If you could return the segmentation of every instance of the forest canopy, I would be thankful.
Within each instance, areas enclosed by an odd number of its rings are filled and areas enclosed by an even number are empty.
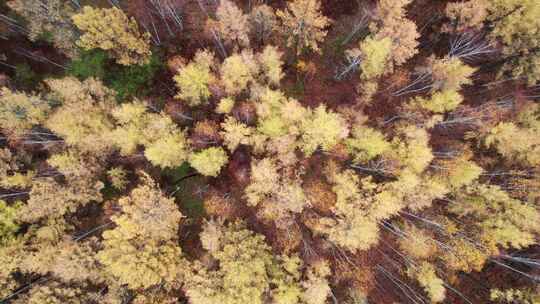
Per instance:
[[[304,304],[483,303],[540,304],[540,4],[535,0],[269,0],[9,0],[0,3],[0,303],[211,304]]]

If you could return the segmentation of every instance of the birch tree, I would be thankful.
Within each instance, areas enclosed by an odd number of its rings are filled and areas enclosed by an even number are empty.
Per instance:
[[[273,255],[269,247],[264,241],[264,237],[247,229],[243,222],[234,222],[226,226],[218,227],[214,232],[214,245],[209,247],[207,241],[205,247],[210,250],[211,256],[219,262],[219,267],[215,269],[210,269],[198,261],[193,267],[193,272],[186,280],[184,289],[189,300],[195,304],[202,304],[220,302],[235,304],[239,304],[248,302],[256,304],[264,304],[267,296],[275,303],[283,304],[298,303],[302,293],[299,270],[301,263],[299,259],[294,257],[280,256]],[[204,234],[208,237],[210,232],[206,230]],[[210,228],[207,224],[206,229]]]
[[[392,43],[392,50],[390,54],[392,61],[395,66],[399,66],[403,64],[418,52],[418,41],[419,35],[416,24],[412,21],[406,18],[405,12],[405,8],[412,0],[379,0],[375,16],[376,22],[371,25],[372,31],[376,33],[375,38],[379,40],[387,37],[391,39]]]
[[[214,54],[208,51],[205,50],[197,52],[192,62],[189,63],[181,67],[173,79],[175,81],[177,88],[181,91],[174,97],[186,102],[189,106],[197,106],[206,102],[211,95],[209,86],[214,83],[216,79],[212,72],[212,68],[215,62]]]
[[[67,1],[59,0],[11,0],[6,2],[9,7],[23,17],[28,23],[29,28],[28,33],[30,40],[35,41],[51,34],[53,45],[63,53],[70,57],[76,57],[78,52],[75,46],[75,41],[77,36],[75,28],[71,22],[71,17],[75,12],[72,6]]]
[[[310,49],[320,53],[319,43],[321,43],[327,34],[325,28],[330,25],[331,20],[320,13],[321,4],[319,0],[295,0],[287,3],[287,8],[284,10],[278,10],[276,14],[281,19],[283,26],[283,31],[287,38],[287,46],[292,48],[298,56],[305,49]]]
[[[6,87],[0,88],[0,128],[7,136],[15,138],[21,137],[30,131],[32,127],[42,124],[46,120],[47,116],[50,111],[50,107],[47,101],[39,96],[22,92],[12,91]]]
[[[137,23],[134,18],[128,18],[123,11],[115,7],[109,9],[93,8],[85,5],[81,12],[72,17],[74,23],[83,34],[79,38],[77,45],[87,50],[98,48],[109,51],[119,64],[124,65],[131,65],[136,64],[140,65],[147,64],[150,60],[151,53],[150,46],[150,35],[147,33],[141,33]]]
[[[213,30],[216,30],[228,45],[237,45],[243,47],[249,47],[250,43],[248,33],[249,35],[249,30],[248,15],[244,14],[240,8],[230,0],[221,0],[216,12],[216,20],[209,20],[208,26]]]
[[[540,41],[537,34],[540,30],[540,9],[535,0],[514,0],[510,1],[496,0],[490,0],[488,8],[488,21],[494,26],[489,36],[492,41],[502,43],[502,54],[506,57],[505,64],[502,71],[507,72],[515,77],[525,77],[531,86],[540,80],[540,70],[538,62],[540,62]]]

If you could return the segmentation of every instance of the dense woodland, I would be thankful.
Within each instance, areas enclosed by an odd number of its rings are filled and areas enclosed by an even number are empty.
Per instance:
[[[83,0],[1,0],[0,5],[0,303],[62,304],[69,303],[243,304],[488,303],[540,304],[540,31],[540,3],[536,0]]]

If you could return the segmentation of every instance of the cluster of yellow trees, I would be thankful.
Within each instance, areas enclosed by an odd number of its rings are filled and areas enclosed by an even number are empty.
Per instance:
[[[168,101],[178,104],[190,122],[180,124],[169,113],[144,97],[117,101],[117,93],[97,78],[78,79],[71,76],[46,78],[32,93],[5,86],[0,89],[0,131],[5,140],[0,152],[0,297],[18,303],[174,303],[184,300],[194,304],[226,303],[324,304],[343,296],[343,303],[358,303],[360,294],[368,294],[377,274],[418,298],[443,303],[450,292],[456,293],[460,273],[480,272],[491,261],[531,278],[496,258],[536,244],[540,236],[540,105],[522,99],[514,111],[490,120],[465,134],[446,138],[437,131],[467,102],[463,87],[473,85],[478,68],[460,51],[443,56],[432,55],[415,67],[422,88],[411,85],[401,89],[382,87],[386,77],[404,69],[421,50],[417,24],[406,16],[411,0],[379,0],[372,9],[367,34],[345,52],[355,60],[356,104],[335,107],[336,102],[311,107],[288,92],[286,80],[300,74],[297,63],[311,54],[323,55],[325,40],[333,20],[323,15],[319,0],[294,0],[277,10],[266,4],[255,5],[247,12],[233,0],[221,0],[206,22],[204,31],[217,47],[197,49],[192,58],[180,58],[174,70],[175,97]],[[44,32],[51,32],[54,46],[74,58],[80,50],[105,50],[120,66],[147,65],[152,53],[149,35],[119,8],[82,7],[79,11],[60,0],[11,0],[7,5],[28,20],[29,39],[37,39]],[[536,84],[540,78],[540,5],[533,0],[471,0],[447,4],[443,31],[453,35],[490,30],[486,36],[503,58],[501,74],[527,79],[521,83]],[[204,198],[207,219],[190,219],[180,211],[184,202],[175,200],[158,174],[187,164],[213,187]],[[489,293],[492,300],[536,304],[540,293],[533,286],[494,287]],[[377,107],[380,96],[401,98],[394,119],[380,122],[361,113],[365,107]],[[358,265],[363,253],[377,250],[383,255],[372,265]],[[249,175],[243,182],[231,178],[231,171],[246,169]]]

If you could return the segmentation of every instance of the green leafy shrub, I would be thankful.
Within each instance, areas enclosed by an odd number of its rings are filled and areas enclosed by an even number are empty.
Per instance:
[[[113,89],[117,92],[117,99],[120,100],[136,95],[144,95],[148,89],[152,87],[149,83],[162,65],[159,56],[153,53],[149,63],[144,65],[121,66],[115,65],[106,73],[105,80],[109,87]]]
[[[108,87],[114,89],[117,93],[117,99],[122,100],[137,95],[143,95],[147,93],[148,88],[152,87],[149,83],[162,65],[159,55],[153,54],[149,63],[144,65],[140,65],[124,66],[113,63],[105,52],[101,50],[83,51],[80,58],[72,61],[68,67],[67,73],[82,80],[91,77],[101,78]]]
[[[35,73],[27,63],[19,63],[21,64],[16,64],[15,69],[14,79],[16,84],[17,85],[24,88],[34,88],[36,84],[40,81],[40,77]]]
[[[104,78],[106,73],[105,66],[108,60],[108,57],[105,51],[99,50],[94,50],[90,51],[85,51],[81,52],[80,58],[74,60],[69,64],[67,72],[68,74],[76,77],[82,80],[90,77],[94,77],[102,79]]]

